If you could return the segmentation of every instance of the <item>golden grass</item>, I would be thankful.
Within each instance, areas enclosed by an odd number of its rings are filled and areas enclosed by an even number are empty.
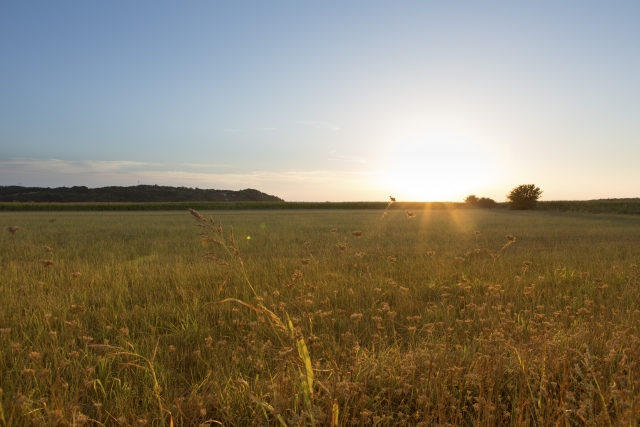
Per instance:
[[[0,241],[0,305],[0,425],[318,425],[528,425],[532,426],[637,425],[640,419],[640,343],[638,327],[640,237],[638,217],[495,211],[398,211],[388,210],[383,220],[379,211],[215,212],[215,222],[204,213],[157,212],[119,213],[2,213],[2,222],[21,226],[20,234],[5,233]],[[44,245],[51,249],[48,260],[41,260]]]

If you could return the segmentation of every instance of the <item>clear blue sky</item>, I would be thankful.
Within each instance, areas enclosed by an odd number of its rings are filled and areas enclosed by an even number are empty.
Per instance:
[[[390,194],[405,200],[459,200],[472,193],[501,201],[512,186],[532,182],[544,189],[543,200],[640,196],[640,2],[573,1],[503,2],[456,1],[214,2],[110,1],[106,2],[24,1],[0,3],[0,185],[87,186],[154,184],[231,189],[255,188],[291,200],[385,200]]]

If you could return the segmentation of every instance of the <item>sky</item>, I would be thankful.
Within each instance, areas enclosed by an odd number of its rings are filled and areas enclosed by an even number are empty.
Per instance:
[[[0,2],[0,185],[58,187],[151,184],[235,190],[254,188],[290,201],[343,201],[372,200],[461,201],[469,194],[502,200],[516,185],[534,183],[543,190],[542,200],[573,200],[640,196],[640,1],[453,1],[233,1],[107,1],[28,1]]]

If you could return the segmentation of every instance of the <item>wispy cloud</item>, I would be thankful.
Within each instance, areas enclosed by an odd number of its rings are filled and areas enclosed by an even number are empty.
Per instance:
[[[319,129],[327,129],[336,131],[340,130],[340,127],[334,124],[328,122],[320,121],[303,121],[297,120],[299,121],[292,121],[292,123],[297,123],[313,127]]]
[[[156,168],[163,165],[158,163],[154,163],[130,161],[110,161],[76,160],[45,159],[23,158],[0,158],[0,162],[3,172],[17,172],[28,171],[36,173],[40,172],[55,173],[107,173],[128,171],[149,168]]]
[[[358,163],[364,163],[367,161],[363,158],[361,157],[351,156],[347,156],[340,155],[336,156],[332,156],[326,160],[333,161],[347,162]]]
[[[151,184],[237,190],[252,188],[290,200],[322,201],[327,200],[383,200],[385,196],[372,187],[374,173],[368,172],[330,171],[326,170],[304,171],[293,170],[285,171],[257,171],[238,173],[212,173],[180,170],[180,166],[187,168],[187,164],[182,164],[178,167],[153,163],[126,161],[73,161],[54,159],[30,159],[26,158],[14,159],[0,158],[0,185],[49,186],[49,187],[83,185],[90,187],[99,187],[113,185],[122,185]],[[214,166],[194,163],[195,167],[209,167]]]
[[[218,164],[210,164],[190,163],[182,163],[181,165],[189,167],[234,167],[234,165]]]
[[[278,129],[275,127],[263,127],[261,128],[257,128],[258,130],[265,131],[275,131]]]

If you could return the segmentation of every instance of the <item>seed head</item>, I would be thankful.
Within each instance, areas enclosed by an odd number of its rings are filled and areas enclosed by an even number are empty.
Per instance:
[[[427,255],[431,257],[435,256],[436,252],[434,251],[427,251]]]
[[[20,229],[20,227],[18,226],[7,226],[9,227],[5,227],[5,231],[6,229],[10,234],[15,235]]]
[[[407,218],[413,218],[415,217],[415,213],[411,212],[407,210],[408,211],[405,211]]]
[[[482,233],[479,231],[474,231],[474,235],[477,236],[478,236]]]
[[[391,195],[390,197],[390,201],[391,203],[396,202],[396,198],[392,197]]]
[[[53,250],[54,249],[49,246],[44,246],[44,250],[47,252],[52,252]]]
[[[80,305],[72,305],[70,311],[71,314],[81,314],[85,312],[86,310],[86,308]]]
[[[52,260],[40,260],[42,261],[38,261],[46,268],[56,265],[55,264]]]
[[[462,257],[457,257],[454,259],[460,263],[464,262],[466,260]]]
[[[516,241],[516,237],[511,235],[508,235],[504,237],[510,242],[514,242]]]
[[[205,218],[200,214],[196,211],[190,208],[189,210],[193,217],[194,216],[198,221],[205,222],[206,222],[206,218]]]
[[[73,272],[75,273],[71,273],[71,277],[74,278],[78,278],[82,275],[81,274],[80,272]]]
[[[359,239],[361,237],[365,235],[365,233],[361,231],[356,231],[352,232],[352,235]]]
[[[12,402],[15,406],[20,406],[24,404],[27,401],[27,397],[23,395],[20,392],[13,397]]]

